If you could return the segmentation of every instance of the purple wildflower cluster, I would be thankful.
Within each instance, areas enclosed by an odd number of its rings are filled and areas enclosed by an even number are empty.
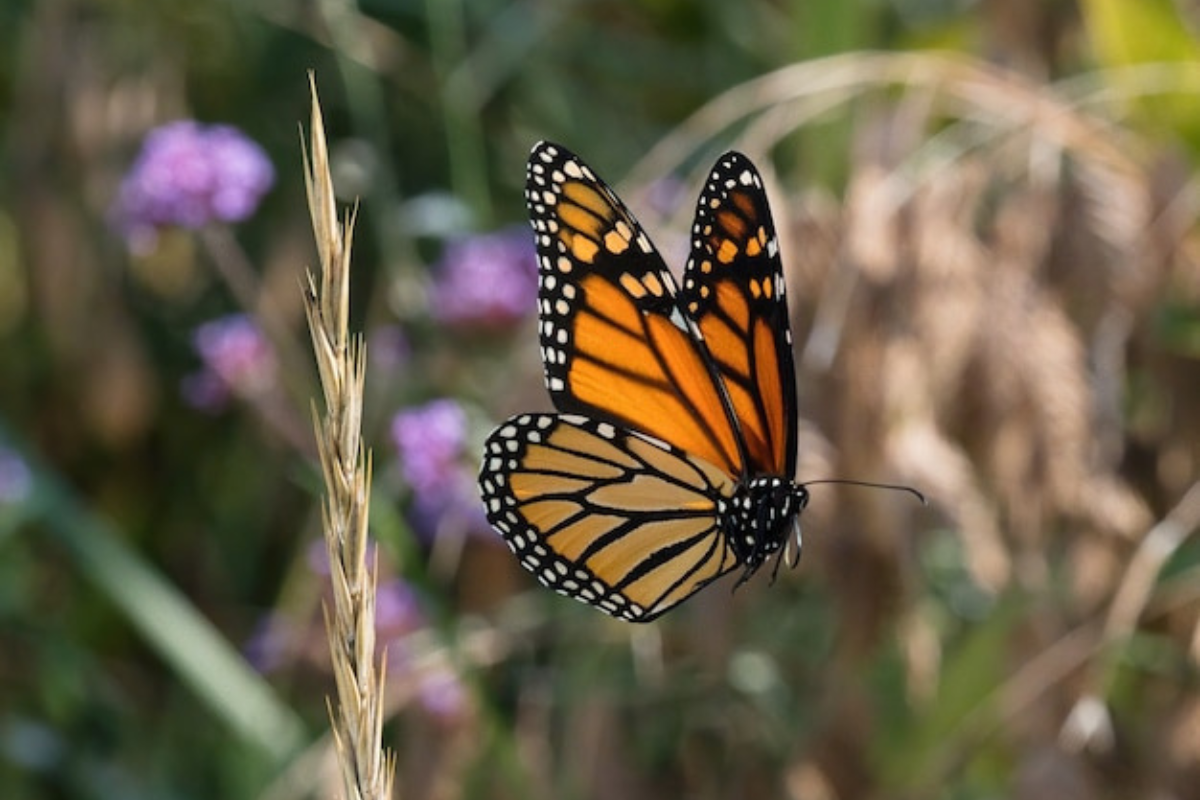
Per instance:
[[[521,226],[508,228],[494,233],[465,238],[449,245],[435,269],[435,281],[430,297],[432,314],[436,320],[451,326],[494,328],[512,325],[533,312],[537,290],[538,272],[534,246],[528,228]]]
[[[215,221],[238,222],[250,217],[274,180],[274,170],[263,149],[234,127],[223,125],[204,126],[194,121],[184,120],[164,125],[148,133],[138,156],[121,185],[116,212],[118,223],[133,247],[151,240],[156,229],[167,226],[198,228]]]
[[[254,321],[243,314],[234,314],[207,322],[199,327],[193,335],[193,345],[203,364],[203,369],[184,379],[183,390],[184,397],[193,407],[214,413],[224,409],[234,395],[251,396],[261,393],[276,380],[277,364],[274,351]]]
[[[467,707],[467,693],[457,672],[448,664],[425,665],[409,647],[410,635],[426,627],[428,623],[416,591],[405,580],[394,578],[378,585],[376,596],[376,636],[380,647],[388,650],[389,674],[394,678],[411,678],[416,680],[416,699],[425,712],[440,722],[452,722],[462,716]]]
[[[468,466],[466,454],[467,415],[455,400],[442,398],[418,407],[403,409],[392,418],[391,435],[398,452],[401,475],[414,494],[413,513],[415,527],[427,538],[433,538],[439,531],[452,529],[460,532],[480,532],[489,530],[478,501],[473,474]]]
[[[418,700],[424,710],[435,719],[443,723],[451,723],[462,718],[468,706],[468,699],[466,689],[457,673],[447,666],[425,671],[420,677],[417,690]]]
[[[433,718],[444,723],[460,719],[467,707],[467,693],[458,674],[447,663],[431,667],[423,664],[409,646],[410,636],[428,626],[428,622],[416,591],[404,579],[394,578],[378,585],[376,595],[376,636],[379,648],[388,650],[389,674],[393,679],[416,679],[416,698],[421,707]]]
[[[377,585],[375,610],[377,640],[384,645],[424,627],[427,622],[417,593],[409,583],[399,578],[394,578]]]
[[[399,452],[403,477],[412,489],[419,495],[437,494],[448,483],[461,459],[465,444],[467,419],[465,412],[457,402],[451,399],[444,398],[432,401],[422,406],[401,410],[393,419],[391,431],[393,440]]]

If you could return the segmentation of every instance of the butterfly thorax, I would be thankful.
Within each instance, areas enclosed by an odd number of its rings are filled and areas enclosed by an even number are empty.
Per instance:
[[[771,555],[780,550],[797,516],[807,504],[809,495],[806,489],[786,479],[775,476],[762,476],[738,485],[721,522],[721,527],[737,557],[746,570],[743,580],[759,568]]]

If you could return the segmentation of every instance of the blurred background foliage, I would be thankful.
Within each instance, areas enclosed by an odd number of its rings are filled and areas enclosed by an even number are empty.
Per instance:
[[[370,345],[366,433],[375,450],[374,528],[380,567],[380,639],[389,654],[387,741],[397,750],[401,797],[1200,798],[1200,247],[1195,164],[1200,147],[1199,8],[1183,0],[779,0],[772,2],[426,0],[158,3],[141,0],[12,0],[0,6],[0,785],[6,798],[329,797],[337,791],[324,700],[333,689],[319,612],[326,587],[309,408],[316,391],[297,284],[312,260],[296,124],[307,117],[306,69],[316,70],[342,197],[360,200],[353,318]],[[541,137],[566,143],[615,184],[677,266],[702,174],[726,146],[745,150],[766,174],[789,279],[802,405],[801,479],[837,476],[910,483],[931,496],[928,509],[887,493],[815,488],[800,569],[731,593],[718,585],[652,626],[629,626],[536,588],[481,520],[472,480],[482,437],[509,412],[547,408],[537,355],[522,189],[526,152]],[[181,118],[234,126],[267,152],[275,181],[252,217],[131,235],[118,204],[148,132]]]

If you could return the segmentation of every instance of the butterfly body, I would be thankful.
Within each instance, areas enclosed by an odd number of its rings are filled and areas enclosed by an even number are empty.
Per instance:
[[[539,257],[539,334],[546,385],[558,414],[522,414],[501,425],[487,440],[479,478],[487,516],[526,568],[543,584],[625,620],[645,622],[665,612],[716,578],[740,568],[743,582],[784,546],[806,504],[808,492],[794,481],[796,436],[795,383],[784,282],[775,233],[760,176],[746,157],[730,152],[719,160],[700,195],[682,290],[637,221],[611,189],[587,165],[561,146],[540,142],[529,155],[526,194]]]
[[[739,584],[747,579],[771,556],[782,548],[798,515],[807,505],[809,491],[789,480],[773,476],[762,476],[737,485],[733,498],[721,518],[721,528],[745,570]]]

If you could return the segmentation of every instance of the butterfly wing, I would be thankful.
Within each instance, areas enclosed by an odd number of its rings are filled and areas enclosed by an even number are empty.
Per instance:
[[[528,162],[526,196],[538,250],[540,338],[547,387],[558,411],[583,415],[649,434],[718,466],[732,475],[743,475],[746,461],[727,398],[691,318],[682,310],[670,272],[638,222],[610,188],[589,167],[562,146],[543,142],[534,147]]]
[[[794,477],[797,433],[796,389],[791,336],[778,243],[761,177],[747,157],[731,151],[718,160],[700,196],[692,234],[691,254],[684,274],[681,300],[689,317],[698,325],[728,397],[740,432],[751,473]]]
[[[671,608],[714,579],[738,566],[737,559],[718,523],[735,486],[722,469],[670,445],[608,423],[571,415],[520,415],[501,425],[487,440],[479,479],[488,520],[501,534],[522,563],[543,585],[628,621],[647,622]]]

